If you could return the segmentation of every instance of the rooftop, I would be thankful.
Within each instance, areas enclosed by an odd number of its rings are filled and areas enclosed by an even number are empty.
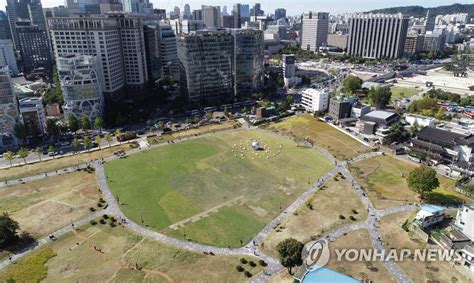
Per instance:
[[[455,144],[455,139],[464,139],[465,137],[466,136],[460,134],[445,130],[433,127],[426,127],[419,131],[416,135],[419,137],[431,140],[435,140],[443,142],[449,144]]]
[[[341,273],[339,273],[331,269],[324,267],[323,267],[308,272],[304,277],[302,281],[304,283],[328,282],[335,283],[357,283],[361,281],[359,281],[351,277]]]
[[[422,204],[421,209],[430,213],[434,213],[446,210],[444,208],[439,206],[429,204],[427,205],[423,205]]]
[[[365,117],[369,117],[386,120],[394,115],[396,115],[396,113],[386,111],[377,110],[370,112],[363,116]]]

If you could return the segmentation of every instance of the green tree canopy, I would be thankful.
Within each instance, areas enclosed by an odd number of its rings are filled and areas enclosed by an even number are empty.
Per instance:
[[[79,122],[77,118],[73,115],[72,114],[68,116],[67,121],[68,126],[71,131],[75,133],[78,129],[79,131]]]
[[[14,134],[16,137],[17,138],[23,141],[25,141],[27,136],[28,130],[26,125],[20,122],[15,124],[13,130],[14,130]]]
[[[8,151],[4,153],[3,156],[4,159],[9,161],[10,162],[10,166],[12,166],[12,160],[14,159],[15,155],[15,153],[11,151]]]
[[[4,215],[0,215],[0,248],[2,248],[6,247],[14,242],[14,241],[18,239],[17,232],[18,228],[19,230],[19,225],[16,221],[9,217],[10,216],[6,213],[2,214]]]
[[[371,88],[369,91],[368,96],[370,104],[370,105],[375,107],[378,109],[383,109],[390,103],[391,97],[391,90],[388,88],[384,87],[382,88],[378,87],[376,88]]]
[[[293,238],[289,238],[280,242],[277,246],[277,250],[279,254],[280,263],[288,269],[290,275],[293,267],[300,266],[302,263],[302,255],[301,255],[304,245],[300,242]]]
[[[407,180],[409,187],[416,193],[420,194],[421,198],[424,198],[426,194],[431,192],[435,189],[440,185],[436,172],[434,169],[424,165],[422,165],[410,172]]]
[[[26,157],[28,157],[29,153],[29,152],[26,148],[22,147],[18,150],[17,154],[19,158],[23,158],[25,165],[26,163]]]
[[[95,129],[101,130],[103,128],[104,122],[102,118],[103,117],[96,117],[94,121],[94,125]]]
[[[352,94],[361,89],[363,82],[359,77],[350,75],[344,79],[343,84],[344,91],[348,92],[348,93]]]
[[[81,123],[82,129],[87,130],[91,129],[91,123],[88,117],[87,116],[83,116],[82,119]]]

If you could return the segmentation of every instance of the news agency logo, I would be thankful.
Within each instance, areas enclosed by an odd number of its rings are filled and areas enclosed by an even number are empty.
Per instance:
[[[329,262],[330,256],[330,252],[328,244],[328,241],[324,239],[313,241],[308,242],[304,247],[302,253],[303,264],[306,270],[312,269],[310,270],[315,270],[325,266]]]

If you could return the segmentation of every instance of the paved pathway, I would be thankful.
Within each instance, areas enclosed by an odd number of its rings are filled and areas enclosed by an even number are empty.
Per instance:
[[[107,177],[101,160],[63,169],[57,171],[10,181],[7,183],[12,184],[36,180],[47,177],[76,170],[78,166],[83,168],[89,165],[94,166],[101,191],[108,204],[108,209],[94,213],[74,223],[79,226],[106,213],[113,215],[122,222],[122,224],[137,233],[155,240],[184,249],[205,253],[212,253],[218,255],[243,255],[254,256],[264,260],[268,264],[264,272],[251,279],[252,282],[261,282],[266,281],[276,274],[284,269],[277,259],[268,256],[261,252],[258,247],[275,227],[287,220],[294,211],[303,204],[331,178],[336,174],[341,173],[360,196],[369,213],[369,218],[364,221],[342,226],[334,230],[324,238],[333,241],[349,232],[361,229],[367,229],[376,249],[379,250],[383,249],[380,239],[380,235],[376,223],[381,217],[396,213],[415,209],[416,205],[399,206],[383,210],[376,209],[360,186],[347,169],[345,164],[355,162],[381,154],[376,152],[363,154],[354,158],[348,162],[339,162],[325,150],[319,147],[306,143],[305,144],[317,150],[334,162],[336,166],[310,186],[308,190],[300,196],[288,207],[262,229],[246,246],[239,248],[226,248],[209,246],[177,239],[146,228],[130,220],[122,213],[116,198],[109,189],[107,183]],[[385,260],[384,264],[400,282],[410,282],[410,280],[394,262]],[[38,248],[50,241],[49,236],[37,241],[35,245],[30,246],[12,257],[12,261],[17,260],[33,250]],[[71,224],[53,233],[57,238],[74,229]],[[175,142],[181,142],[212,134],[200,135],[181,139]],[[0,270],[10,264],[10,259],[0,261]],[[168,143],[163,143],[150,146],[144,150],[163,146]],[[132,154],[142,151],[142,147],[126,152]],[[107,161],[120,158],[114,155],[103,160]],[[0,187],[6,185],[0,183]]]

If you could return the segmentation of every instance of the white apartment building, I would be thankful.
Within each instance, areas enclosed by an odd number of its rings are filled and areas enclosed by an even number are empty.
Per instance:
[[[405,118],[406,122],[411,126],[418,125],[420,129],[427,126],[434,127],[435,125],[436,119],[431,117],[427,117],[418,115],[413,115],[409,114],[411,115],[406,115]]]
[[[9,148],[13,147],[17,145],[17,140],[14,134],[13,128],[19,121],[19,116],[17,100],[13,88],[10,78],[10,71],[8,67],[4,66],[5,67],[0,67],[0,148]]]
[[[329,28],[329,14],[324,12],[319,12],[317,13],[311,12],[303,15],[302,24],[301,48],[305,50],[318,51],[320,46],[327,46],[327,39]]]
[[[63,57],[59,57],[57,62],[58,66],[58,72],[64,99],[64,103],[63,108],[65,116],[73,115],[79,120],[85,116],[93,123],[96,117],[102,116],[104,108],[104,100],[101,87],[100,79],[100,75],[97,70],[99,67],[97,57],[85,55],[71,55]]]
[[[46,114],[41,98],[35,97],[24,98],[19,100],[19,109],[21,117],[22,123],[31,127],[35,126],[39,135],[43,136],[47,134],[46,118]]]
[[[0,66],[8,66],[11,73],[11,75],[16,76],[19,72],[15,56],[13,42],[9,39],[2,39],[4,40],[0,40]]]
[[[293,54],[283,54],[282,57],[282,72],[286,87],[289,87],[292,79],[293,79],[295,75],[296,67],[295,60],[296,62],[295,55]]]
[[[119,15],[111,15],[107,16],[54,18],[48,19],[54,53],[57,62],[59,57],[65,57],[71,54],[92,55],[96,55],[101,63],[98,70],[104,80],[101,80],[102,88],[105,93],[110,94],[112,99],[115,97],[112,94],[120,90],[125,86],[134,87],[141,87],[147,82],[148,76],[146,63],[143,24],[140,17]]]
[[[461,208],[457,211],[456,221],[455,222],[454,226],[472,241],[474,241],[474,203],[470,203],[472,204],[466,204]]]
[[[305,107],[306,111],[312,112],[321,111],[325,111],[328,109],[329,101],[329,92],[322,90],[311,89],[307,89],[303,91],[302,96],[302,105]]]

